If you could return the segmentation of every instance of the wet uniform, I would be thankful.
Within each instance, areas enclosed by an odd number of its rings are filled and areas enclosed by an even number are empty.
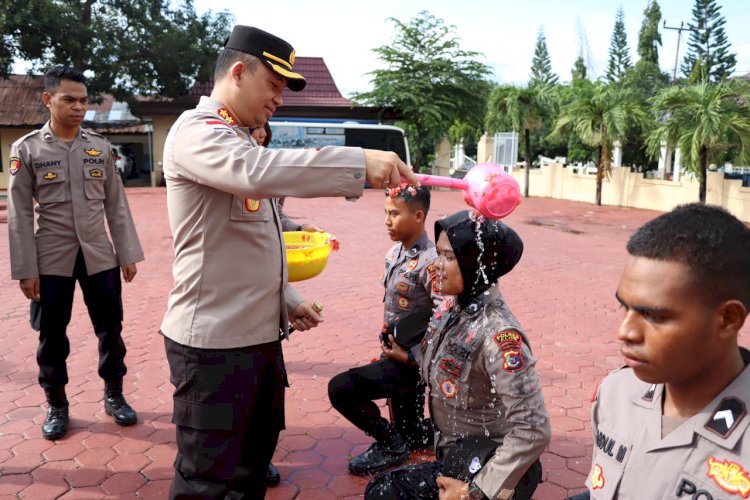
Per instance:
[[[665,419],[662,414],[664,384],[647,384],[637,378],[632,369],[625,367],[613,372],[603,380],[598,389],[592,417],[592,429],[594,433],[594,450],[591,470],[586,481],[592,499],[635,499],[648,498],[698,500],[726,500],[750,497],[750,416],[746,413],[750,400],[750,351],[741,347],[741,355],[747,366],[702,412],[685,419]]]
[[[436,427],[436,453],[439,461],[411,466],[384,473],[369,484],[365,498],[378,498],[383,491],[389,492],[385,498],[437,498],[438,494],[435,478],[442,472],[442,460],[457,440],[468,435],[488,437],[497,442],[497,451],[473,478],[474,490],[489,498],[531,498],[525,491],[533,491],[541,477],[541,467],[537,465],[538,458],[551,439],[550,425],[528,340],[495,285],[460,311],[449,298],[435,311],[422,345],[421,376],[428,383],[430,391],[430,413]]]
[[[380,415],[380,411],[373,401],[390,397],[393,424],[412,449],[422,447],[424,438],[422,417],[424,413],[424,385],[420,381],[417,365],[395,362],[382,356],[378,360],[366,365],[354,368],[335,376],[329,384],[329,397],[334,408],[367,434],[378,439],[383,431],[384,420]],[[433,287],[436,270],[435,263],[437,256],[435,245],[425,233],[407,250],[400,242],[392,247],[386,255],[384,273],[380,283],[384,286],[384,319],[383,332],[408,313],[422,307],[431,307],[441,302],[441,297],[434,292]],[[412,359],[418,359],[420,350],[418,345],[411,350]]]
[[[174,239],[175,258],[173,273],[175,282],[162,325],[171,378],[178,449],[170,498],[263,496],[265,475],[284,420],[284,386],[286,379],[279,339],[279,329],[287,332],[288,312],[298,306],[302,299],[287,283],[287,267],[276,198],[286,196],[304,197],[323,196],[359,197],[366,177],[363,149],[327,147],[320,150],[273,150],[257,147],[247,128],[239,127],[236,120],[221,103],[203,96],[195,109],[184,112],[171,129],[165,145],[165,174],[170,225]]]
[[[142,261],[143,255],[121,181],[115,170],[111,144],[99,134],[82,129],[71,143],[60,141],[47,122],[42,128],[23,137],[12,145],[10,154],[9,213],[9,235],[12,278],[18,280],[40,278],[41,326],[37,356],[40,384],[46,389],[64,386],[68,381],[66,362],[70,347],[66,331],[70,320],[76,280],[80,284],[92,323],[99,342],[99,375],[106,381],[121,380],[127,370],[124,361],[126,349],[121,336],[122,314],[120,267]],[[38,229],[34,232],[34,210],[38,215]],[[108,237],[105,225],[105,215],[112,240]]]

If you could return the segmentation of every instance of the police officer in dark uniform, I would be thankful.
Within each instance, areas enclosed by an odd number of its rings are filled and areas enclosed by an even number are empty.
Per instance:
[[[329,398],[333,407],[358,427],[376,440],[368,450],[349,461],[349,472],[358,475],[368,475],[401,463],[408,457],[409,449],[422,448],[433,440],[431,428],[426,429],[423,421],[424,405],[424,386],[421,382],[416,362],[421,352],[416,341],[408,359],[396,360],[384,355],[377,361],[341,373],[332,378],[328,386]],[[441,299],[433,290],[436,254],[434,242],[430,241],[425,230],[425,219],[430,205],[430,191],[426,188],[403,184],[386,191],[385,221],[390,237],[398,243],[391,248],[386,257],[386,264],[382,282],[385,288],[384,303],[384,346],[395,340],[390,334],[398,321],[410,313],[427,309],[426,323],[432,309]],[[380,410],[373,400],[390,398],[393,423],[380,416]]]
[[[137,415],[124,399],[122,392],[126,349],[121,335],[123,314],[122,310],[120,268],[125,282],[131,282],[137,271],[135,263],[144,259],[120,178],[116,173],[110,143],[100,135],[80,128],[88,105],[84,74],[72,68],[55,67],[46,73],[43,100],[52,117],[42,128],[19,139],[11,148],[9,195],[9,236],[13,279],[18,279],[23,293],[41,309],[38,357],[40,385],[44,388],[49,408],[42,430],[44,438],[53,440],[65,436],[69,417],[65,386],[68,382],[66,361],[70,348],[66,332],[70,319],[76,280],[80,284],[92,323],[99,342],[99,375],[105,382],[104,409],[120,425],[133,425],[137,420]],[[34,232],[34,199],[37,203],[38,231]],[[110,243],[105,226],[105,215],[112,239]]]

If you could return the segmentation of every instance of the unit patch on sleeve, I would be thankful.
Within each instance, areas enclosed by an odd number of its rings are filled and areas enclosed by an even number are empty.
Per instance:
[[[521,353],[520,348],[515,349],[511,348],[507,348],[502,351],[503,361],[503,370],[511,373],[516,372],[524,368],[525,364]]]
[[[20,168],[21,166],[21,162],[20,158],[16,157],[11,157],[10,160],[9,166],[9,170],[11,175],[15,175]]]
[[[740,495],[746,499],[750,496],[750,479],[742,466],[739,463],[722,460],[718,460],[711,455],[707,460],[708,469],[707,476],[712,479],[723,490],[734,495]]]

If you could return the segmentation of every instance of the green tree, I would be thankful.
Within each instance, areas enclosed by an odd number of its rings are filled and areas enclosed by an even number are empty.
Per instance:
[[[610,43],[608,64],[606,74],[607,81],[611,83],[618,82],[631,65],[624,22],[624,13],[621,6],[617,12],[616,19]]]
[[[660,121],[658,126],[647,138],[649,150],[654,157],[659,157],[662,141],[666,142],[669,147],[680,148],[685,168],[697,174],[700,180],[699,201],[704,204],[706,200],[706,171],[709,160],[720,161],[727,158],[727,151],[731,148],[737,148],[737,161],[744,163],[750,160],[750,89],[747,84],[739,80],[729,80],[713,84],[705,81],[695,84],[682,87],[668,87],[661,91],[653,100],[653,108]]]
[[[532,61],[530,80],[530,86],[543,85],[555,85],[558,81],[558,77],[552,71],[551,62],[547,47],[546,38],[544,34],[543,28],[540,28],[537,37],[534,54]]]
[[[638,53],[640,60],[658,64],[659,61],[658,48],[662,43],[659,27],[662,17],[660,8],[656,0],[651,0],[644,12],[644,17],[639,34],[638,47]]]
[[[387,67],[371,72],[373,89],[368,92],[356,94],[353,99],[363,103],[384,108],[389,107],[395,109],[401,116],[402,123],[409,133],[413,150],[412,160],[415,168],[420,166],[423,158],[433,151],[436,141],[445,134],[455,121],[459,120],[479,128],[481,125],[490,85],[485,78],[491,72],[488,66],[476,60],[480,53],[460,49],[461,43],[454,33],[452,28],[425,10],[406,23],[393,18],[388,19],[396,25],[397,33],[392,43],[373,49]]]
[[[597,148],[596,204],[601,206],[602,179],[610,174],[613,143],[618,140],[624,142],[629,129],[645,119],[645,114],[632,90],[620,85],[609,85],[599,82],[582,81],[573,88],[572,100],[563,107],[553,129],[552,136],[562,136],[573,131],[584,144]]]
[[[692,12],[692,22],[688,24],[690,35],[688,42],[688,50],[681,67],[683,74],[693,83],[704,81],[717,82],[730,76],[736,64],[736,55],[729,52],[730,45],[725,32],[724,27],[726,20],[720,13],[720,8],[714,0],[696,0]]]
[[[87,72],[89,92],[94,96],[111,92],[117,99],[125,100],[135,95],[156,95],[173,97],[186,94],[196,79],[206,80],[211,77],[216,55],[228,33],[232,20],[228,12],[196,14],[192,0],[171,1],[167,0],[30,0],[24,1],[0,0],[0,71],[0,77],[7,77],[14,59],[30,61],[33,71],[40,72],[54,64],[70,65]]]
[[[580,54],[574,63],[574,65],[571,71],[572,79],[574,81],[587,79],[587,68],[583,58]]]
[[[495,88],[490,95],[487,107],[485,122],[487,130],[492,133],[508,129],[522,133],[523,137],[525,162],[525,177],[524,196],[529,197],[529,174],[532,162],[531,137],[532,130],[542,129],[548,117],[548,112],[554,98],[554,91],[552,86],[539,84],[533,86],[530,82],[529,87],[523,88],[507,85]]]

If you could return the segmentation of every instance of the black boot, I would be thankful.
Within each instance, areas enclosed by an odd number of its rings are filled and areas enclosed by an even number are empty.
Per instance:
[[[45,420],[42,427],[43,437],[49,440],[56,440],[61,438],[67,433],[67,426],[69,422],[68,401],[66,397],[64,385],[63,387],[45,388],[45,394],[49,406]]]
[[[402,464],[409,457],[409,450],[404,440],[395,428],[389,423],[383,433],[383,437],[371,445],[369,449],[362,454],[351,459],[348,466],[349,472],[355,475],[367,475],[374,474],[393,466]]]
[[[278,485],[280,482],[280,473],[276,466],[271,463],[268,467],[265,479],[265,484],[272,487]]]
[[[106,414],[112,416],[117,424],[123,426],[134,425],[137,421],[137,414],[126,402],[122,393],[122,380],[106,381],[105,382],[104,407]]]

